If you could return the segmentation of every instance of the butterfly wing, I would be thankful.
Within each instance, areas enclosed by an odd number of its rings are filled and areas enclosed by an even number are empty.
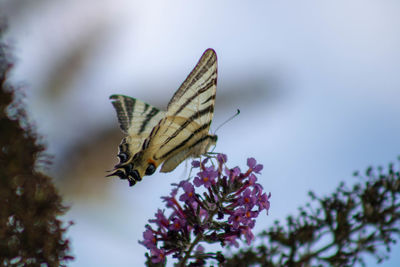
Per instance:
[[[161,121],[157,129],[150,138],[151,147],[154,151],[154,160],[165,161],[161,171],[166,172],[171,171],[184,160],[191,156],[199,156],[207,151],[210,145],[214,144],[216,140],[216,136],[208,134],[213,115],[217,80],[217,58],[214,50],[208,49],[203,54],[196,66],[176,92],[169,103],[168,106],[165,119]]]
[[[211,122],[213,115],[214,105],[216,93],[217,77],[217,57],[215,51],[212,49],[207,49],[203,54],[196,66],[188,76],[176,92],[168,104],[166,116],[177,117],[184,117],[194,121],[201,125]]]
[[[131,153],[134,154],[140,149],[145,138],[147,138],[155,125],[165,116],[165,112],[137,99],[123,95],[112,95],[110,98],[116,111],[121,130],[129,137],[129,148]]]
[[[175,155],[169,158],[164,162],[160,171],[161,172],[170,172],[174,170],[178,165],[186,159],[190,157],[198,157],[203,154],[207,152],[210,146],[215,144],[218,138],[214,135],[204,135],[203,137],[197,140],[182,150],[180,151]]]

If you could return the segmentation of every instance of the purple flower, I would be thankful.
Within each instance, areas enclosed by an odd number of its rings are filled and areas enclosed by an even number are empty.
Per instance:
[[[258,208],[259,206],[259,211],[266,209],[267,215],[269,210],[270,206],[269,198],[271,197],[271,193],[270,192],[268,196],[266,195],[268,194],[264,193],[263,194],[258,196],[257,202]]]
[[[250,245],[251,241],[255,240],[254,239],[254,236],[250,228],[251,227],[245,227],[241,229],[241,233],[244,234],[247,244]]]
[[[256,160],[253,158],[248,158],[247,163],[248,167],[251,169],[256,173],[261,173],[259,172],[263,169],[263,165],[261,164],[257,164]]]
[[[248,183],[250,186],[255,184],[257,180],[257,178],[254,174],[250,174],[249,176]]]
[[[151,249],[152,261],[153,263],[157,263],[164,262],[165,258],[165,250],[163,249],[153,248],[155,249]]]
[[[230,178],[230,182],[234,181],[236,179],[240,176],[241,172],[239,167],[236,167],[232,169],[226,168],[225,167],[225,172],[228,177]]]
[[[156,223],[159,227],[163,228],[167,228],[169,224],[169,220],[165,217],[164,213],[159,208],[157,212],[155,215],[156,219],[150,220],[148,221],[151,223]]]
[[[220,153],[217,155],[217,159],[220,165],[222,165],[227,162],[227,156],[224,154]]]
[[[191,164],[193,168],[197,168],[200,167],[200,161],[196,160],[193,160]]]
[[[183,228],[186,223],[184,220],[177,218],[176,217],[170,225],[168,229],[177,231]]]
[[[234,211],[228,219],[228,222],[231,223],[231,224],[234,229],[239,229],[240,226],[248,226],[251,228],[253,228],[255,224],[255,220],[252,219],[258,217],[258,212],[256,211],[252,211],[243,207],[240,207]]]
[[[255,224],[255,220],[252,219],[258,217],[259,212],[255,211],[246,210],[245,214],[244,215],[244,219],[242,219],[242,224],[251,227],[249,228],[253,228]]]
[[[229,235],[224,238],[224,242],[225,242],[229,243],[226,245],[230,246],[234,245],[237,249],[239,247],[239,243],[236,241],[238,237],[236,234],[234,235]]]
[[[253,195],[251,190],[247,188],[243,193],[238,199],[237,202],[239,205],[243,205],[248,209],[250,210],[255,204],[256,200],[256,197]]]
[[[224,154],[220,153],[217,155],[218,167],[218,173],[221,174],[223,169],[224,164],[227,162],[227,156]]]
[[[209,159],[207,156],[202,162],[201,160],[200,167],[203,168],[204,168]]]
[[[156,241],[157,243],[156,237],[153,232],[150,228],[146,228],[148,229],[143,233],[143,238],[144,238],[143,242],[139,242],[142,244],[147,248],[149,249],[153,249],[156,248]]]
[[[260,184],[256,183],[255,183],[253,187],[253,194],[256,195],[260,195],[262,192],[263,188]]]
[[[194,200],[195,194],[194,186],[189,182],[185,181],[182,181],[180,184],[180,185],[183,189],[184,190],[184,194],[181,195],[179,199],[180,201],[189,202],[192,200]]]
[[[178,188],[174,188],[171,193],[171,196],[164,196],[160,198],[163,199],[164,202],[166,202],[166,207],[171,208],[169,207],[174,207],[174,201],[176,194],[177,196]]]
[[[238,208],[240,209],[236,209],[233,213],[228,219],[228,222],[232,224],[232,226],[234,229],[238,229],[241,223],[245,221],[246,220],[244,216],[245,214],[245,209],[243,208]]]
[[[198,187],[202,185],[204,185],[204,187],[208,188],[213,184],[215,183],[215,178],[217,177],[218,173],[219,172],[215,171],[213,167],[205,167],[204,170],[198,173],[193,182]]]

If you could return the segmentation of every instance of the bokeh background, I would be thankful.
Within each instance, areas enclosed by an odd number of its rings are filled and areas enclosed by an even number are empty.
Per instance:
[[[120,93],[136,97],[164,109],[171,96],[194,66],[205,49],[212,46],[218,53],[219,72],[216,107],[212,131],[240,108],[241,114],[218,131],[219,138],[216,151],[227,153],[230,166],[245,166],[247,157],[254,157],[265,166],[259,182],[272,194],[270,216],[260,215],[255,232],[265,229],[275,220],[297,212],[297,207],[306,203],[308,189],[323,195],[332,192],[339,182],[354,183],[353,170],[363,170],[369,165],[385,165],[400,155],[400,2],[363,0],[345,1],[192,1],[76,0],[62,1],[40,0],[0,0],[0,13],[8,19],[7,43],[14,49],[15,65],[11,80],[25,88],[27,105],[32,118],[48,147],[53,163],[46,171],[55,177],[57,185],[71,209],[64,218],[75,222],[68,232],[76,259],[69,266],[143,266],[145,248],[138,244],[146,223],[162,205],[160,196],[170,194],[170,184],[185,178],[188,172],[188,164],[183,164],[171,174],[154,174],[130,189],[126,181],[105,178],[106,173],[116,162],[117,147],[123,135],[119,130],[115,113],[108,98],[110,94]],[[390,259],[379,266],[397,266],[400,262],[400,248],[397,244]],[[377,264],[369,259],[369,267]]]

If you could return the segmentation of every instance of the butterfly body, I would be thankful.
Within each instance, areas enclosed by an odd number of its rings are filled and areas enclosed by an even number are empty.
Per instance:
[[[127,135],[120,144],[118,156],[120,161],[109,176],[118,176],[122,179],[128,179],[130,186],[141,180],[143,176],[153,174],[162,163],[161,172],[169,172],[175,169],[181,162],[190,157],[198,157],[207,152],[210,147],[216,143],[218,136],[209,134],[209,130],[213,115],[217,80],[217,58],[214,50],[208,48],[203,54],[196,66],[176,92],[170,101],[166,111],[162,111],[142,101],[123,95],[111,95],[112,103],[117,112],[121,130]]]

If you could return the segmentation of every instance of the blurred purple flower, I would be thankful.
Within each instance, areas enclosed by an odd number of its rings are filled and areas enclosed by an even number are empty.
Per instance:
[[[252,172],[249,176],[248,182],[249,186],[255,185],[257,180],[257,178]]]
[[[187,181],[184,181],[180,183],[180,186],[183,188],[184,192],[185,193],[180,196],[179,200],[185,202],[189,202],[192,200],[194,200],[195,194],[194,185]]]
[[[234,229],[238,229],[240,225],[245,219],[244,214],[245,216],[245,209],[243,208],[239,208],[235,210],[228,219],[228,222],[232,224],[232,226]]]
[[[234,167],[233,169],[225,168],[225,173],[229,178],[229,180],[231,183],[240,176],[241,172],[239,167]]]
[[[203,167],[204,167],[209,160],[209,157],[207,157],[201,162],[200,166]]]
[[[270,192],[268,196],[266,195],[268,194],[264,193],[259,195],[257,200],[257,204],[259,208],[259,211],[266,209],[267,215],[269,210],[270,206],[269,198],[271,197],[271,193]]]
[[[224,242],[227,243],[228,246],[232,246],[232,245],[236,247],[237,248],[239,247],[239,243],[237,242],[238,236],[236,234],[232,235],[231,234],[227,235],[224,239]]]
[[[143,238],[144,238],[143,242],[139,242],[142,244],[147,248],[150,249],[152,249],[156,248],[156,241],[157,243],[156,237],[152,230],[149,227],[143,234]]]
[[[175,198],[177,194],[178,190],[178,188],[174,188],[171,193],[170,196],[164,196],[160,198],[163,199],[164,202],[166,202],[166,207],[171,208],[169,207],[174,207],[174,201],[173,201]]]
[[[152,261],[154,263],[159,263],[164,262],[166,254],[164,249],[153,248],[155,249],[151,249]]]
[[[172,223],[170,224],[169,229],[169,230],[173,230],[177,231],[183,228],[186,223],[185,221],[179,218],[174,218]]]
[[[217,155],[217,159],[220,165],[222,165],[226,163],[227,161],[227,155],[221,153]]]
[[[253,194],[258,195],[262,194],[263,188],[260,184],[256,183],[255,182],[253,189]]]
[[[254,206],[256,201],[256,197],[253,194],[251,190],[247,188],[238,199],[237,202],[237,204],[245,206],[246,208],[250,210]]]
[[[257,217],[258,217],[258,213],[257,211],[253,211],[247,210],[244,215],[244,219],[242,220],[242,224],[251,227],[249,228],[253,228],[255,224],[255,220],[252,220]]]
[[[169,220],[165,217],[164,212],[160,209],[158,209],[157,213],[155,215],[156,219],[150,220],[149,221],[150,223],[154,223],[158,225],[159,227],[163,228],[167,228],[169,224]]]
[[[261,164],[257,164],[257,161],[253,158],[249,158],[247,161],[247,163],[248,167],[254,171],[256,173],[261,173],[259,172],[263,169],[263,165]]]
[[[193,168],[197,168],[200,167],[200,161],[196,160],[193,160],[191,164]]]
[[[194,184],[198,187],[204,185],[204,187],[208,188],[213,184],[215,183],[215,178],[216,178],[218,174],[217,170],[216,172],[212,166],[210,167],[204,167],[204,170],[198,173],[194,180]]]
[[[252,232],[250,227],[244,227],[241,229],[241,233],[244,234],[247,244],[250,245],[251,243],[254,239],[254,234]]]

